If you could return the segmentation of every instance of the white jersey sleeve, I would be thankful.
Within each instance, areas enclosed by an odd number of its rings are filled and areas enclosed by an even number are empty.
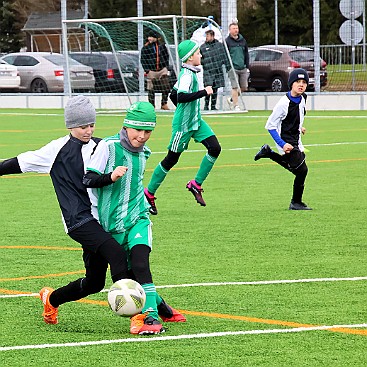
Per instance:
[[[185,72],[181,75],[181,76],[178,82],[177,87],[177,91],[178,93],[182,92],[187,93],[191,92],[190,87],[191,89],[192,83],[192,77],[191,73]]]
[[[88,163],[86,170],[92,171],[101,174],[103,174],[106,166],[109,155],[108,147],[105,141],[101,140],[97,146]],[[98,208],[98,190],[95,188],[89,188],[87,189],[91,203],[91,211],[94,218],[99,221]]]
[[[95,150],[91,157],[90,161],[87,167],[87,170],[93,171],[99,173],[99,174],[103,174],[105,170],[109,156],[109,150],[106,141],[102,140],[101,140]]]
[[[58,154],[60,149],[69,141],[70,137],[69,135],[52,141],[38,150],[25,152],[18,155],[17,159],[22,172],[24,173],[28,172],[45,173],[49,173]]]
[[[288,111],[289,101],[287,97],[283,96],[278,102],[273,109],[273,110],[270,116],[269,116],[265,126],[265,129],[270,130],[277,130],[278,133],[280,133],[281,125],[282,121],[287,115]]]

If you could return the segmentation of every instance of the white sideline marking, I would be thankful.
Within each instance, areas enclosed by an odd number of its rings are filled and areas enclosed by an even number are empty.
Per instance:
[[[367,280],[367,276],[363,277],[341,278],[320,278],[302,279],[280,280],[273,280],[255,281],[233,282],[209,283],[200,283],[186,284],[170,285],[156,286],[156,288],[171,288],[188,287],[211,286],[235,285],[262,285],[279,284],[302,283],[322,282],[345,281],[352,281]]]
[[[0,112],[0,115],[9,116],[63,116],[63,113],[36,113],[28,112],[30,113],[16,112]],[[320,119],[343,118],[364,119],[367,117],[362,115],[358,116],[346,115],[314,115],[307,115],[307,120],[312,119]],[[211,115],[210,117],[221,118],[233,118],[234,112],[224,111],[220,111],[220,113]],[[266,120],[268,117],[268,115],[261,116],[255,116],[249,115],[247,112],[241,111],[243,115],[241,118],[250,119],[261,119]],[[102,115],[114,117],[121,117],[121,114],[117,113],[110,113],[107,111],[101,111],[97,110],[97,115]],[[159,113],[166,114],[167,112],[160,111]],[[126,112],[126,110],[121,110],[122,113]],[[271,110],[268,110],[269,114],[271,113]],[[237,112],[234,114],[242,114]],[[205,114],[206,118],[209,114]],[[173,110],[168,112],[175,112]]]
[[[170,285],[166,285],[156,286],[157,289],[179,288],[186,287],[196,287],[215,286],[238,285],[259,285],[282,284],[302,283],[325,282],[348,281],[356,281],[367,280],[367,276],[362,277],[336,278],[316,278],[302,279],[280,280],[273,280],[255,281],[233,282],[220,282],[202,283],[182,284]],[[6,298],[29,297],[38,297],[40,293],[33,293],[31,294],[20,294],[4,295],[0,295],[0,298]],[[100,292],[108,292],[108,289],[104,289]]]
[[[306,147],[318,147],[331,146],[348,145],[352,145],[367,144],[367,142],[335,142],[335,143],[315,144],[308,144],[303,146]],[[255,147],[243,147],[222,149],[222,151],[236,151],[255,150],[259,150],[259,146]],[[186,152],[190,153],[205,152],[207,151],[204,149],[198,149],[196,150],[187,150]],[[167,154],[167,151],[163,151],[159,152],[157,151],[153,151],[152,154]]]
[[[0,351],[33,349],[56,348],[61,347],[72,347],[89,346],[110,344],[119,343],[139,343],[143,342],[166,341],[188,339],[194,339],[214,337],[220,337],[242,335],[270,334],[283,333],[290,333],[310,331],[316,331],[341,328],[360,328],[367,327],[367,324],[355,324],[353,325],[336,325],[326,326],[304,327],[285,329],[252,330],[231,332],[219,332],[170,336],[162,336],[147,338],[133,338],[117,339],[82,342],[46,344],[25,345],[2,347],[0,347]]]
[[[352,145],[367,144],[367,142],[337,142],[335,143],[315,144],[308,144],[303,146],[306,147],[316,147],[331,146],[348,145]],[[260,147],[258,146],[256,147],[243,147],[222,149],[222,151],[239,151],[254,150],[258,151]],[[196,150],[188,150],[185,152],[189,153],[206,152],[206,150],[204,149],[198,149]],[[152,154],[167,154],[167,151],[153,151]],[[0,161],[2,161],[9,158],[0,158]]]

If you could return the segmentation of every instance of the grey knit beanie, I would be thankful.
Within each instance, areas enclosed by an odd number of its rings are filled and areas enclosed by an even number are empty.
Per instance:
[[[96,112],[94,107],[90,100],[86,97],[82,95],[78,95],[69,99],[65,107],[64,113],[66,128],[74,128],[96,123]]]

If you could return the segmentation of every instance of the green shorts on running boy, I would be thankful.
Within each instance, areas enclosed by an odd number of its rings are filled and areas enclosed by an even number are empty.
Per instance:
[[[207,123],[203,120],[201,120],[198,130],[193,130],[186,132],[179,131],[173,130],[170,142],[167,148],[173,152],[181,153],[188,148],[189,144],[191,138],[193,138],[196,143],[199,143],[211,136],[215,135],[213,131]]]

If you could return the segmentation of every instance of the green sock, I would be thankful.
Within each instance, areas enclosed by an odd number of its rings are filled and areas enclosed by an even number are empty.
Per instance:
[[[206,154],[203,159],[200,166],[196,176],[195,180],[199,185],[203,185],[202,184],[207,177],[211,170],[216,160],[217,159],[213,157],[208,154]]]
[[[167,174],[170,171],[165,170],[162,166],[160,162],[156,167],[154,171],[150,181],[147,188],[148,188],[148,190],[151,194],[155,194],[155,193],[165,178]]]
[[[149,315],[158,320],[157,299],[157,294],[155,286],[153,283],[145,283],[147,284],[142,284],[142,286],[145,292],[146,296],[146,300],[142,313],[146,313],[145,312],[149,313]]]

